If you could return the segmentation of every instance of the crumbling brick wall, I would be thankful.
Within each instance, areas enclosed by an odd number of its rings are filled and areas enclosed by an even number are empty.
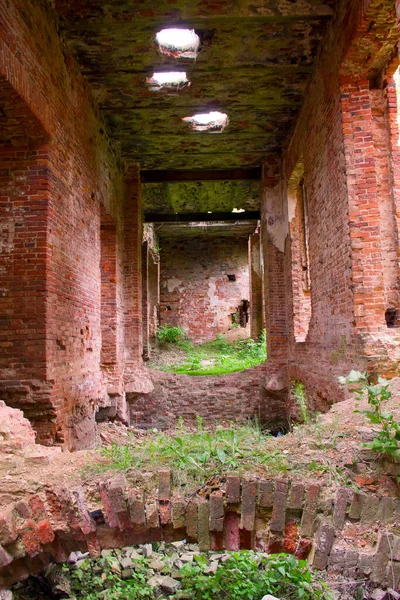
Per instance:
[[[94,440],[94,414],[97,405],[111,393],[123,396],[123,377],[129,381],[129,373],[140,361],[140,267],[138,262],[141,233],[139,179],[134,172],[125,180],[118,153],[112,146],[92,105],[91,94],[73,59],[61,42],[50,5],[27,1],[21,13],[14,2],[8,3],[6,25],[0,38],[0,65],[2,106],[6,116],[0,137],[1,187],[1,229],[7,241],[0,249],[1,307],[6,318],[1,321],[0,340],[2,347],[0,394],[7,402],[24,410],[34,425],[41,442],[66,444],[71,449],[89,446]],[[112,291],[117,305],[115,340],[102,340],[101,263],[101,204],[112,221],[115,232],[114,265],[116,290]],[[103,374],[101,365],[110,342],[114,347],[113,357],[107,359],[112,368]]]
[[[180,326],[193,341],[202,342],[213,339],[219,333],[225,333],[232,329],[233,321],[237,321],[235,330],[242,335],[249,335],[249,323],[244,327],[240,325],[238,310],[243,300],[250,302],[248,255],[248,238],[217,237],[206,236],[180,239],[162,239],[160,257],[161,264],[160,283],[160,323]]]

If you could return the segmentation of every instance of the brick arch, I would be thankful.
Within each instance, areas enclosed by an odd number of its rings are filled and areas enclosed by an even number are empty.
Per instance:
[[[184,539],[198,543],[201,550],[235,550],[252,548],[270,553],[285,552],[304,558],[312,556],[312,567],[339,573],[368,576],[377,583],[388,583],[388,574],[394,572],[399,579],[400,537],[387,532],[387,528],[400,518],[400,499],[387,497],[379,499],[372,494],[356,494],[350,488],[342,487],[327,491],[315,482],[278,477],[266,480],[253,480],[228,474],[219,478],[218,489],[203,490],[204,496],[180,497],[172,491],[169,469],[158,471],[158,489],[151,495],[129,485],[122,474],[100,482],[98,486],[99,500],[94,507],[88,505],[84,489],[43,489],[8,506],[0,511],[0,586],[9,585],[43,569],[50,561],[65,562],[70,552],[77,549],[90,552],[93,557],[99,556],[102,549],[122,547],[141,543]],[[378,520],[381,528],[376,547],[359,549],[355,541],[350,541],[341,532],[350,526],[361,534]]]

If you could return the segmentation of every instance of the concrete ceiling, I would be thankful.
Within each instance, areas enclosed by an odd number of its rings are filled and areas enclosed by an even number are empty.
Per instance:
[[[123,155],[128,162],[138,162],[142,169],[222,169],[259,166],[268,155],[280,153],[287,143],[302,102],[319,43],[332,13],[335,0],[213,0],[83,0],[55,0],[61,28],[80,64],[82,72],[89,82],[112,137],[120,144]],[[211,38],[202,46],[196,61],[169,58],[160,54],[154,42],[156,32],[164,27],[191,27]],[[181,118],[212,109],[227,112],[231,123],[222,133],[193,132]],[[190,86],[172,94],[165,91],[151,91],[146,84],[146,79],[156,70],[186,70],[191,82]]]

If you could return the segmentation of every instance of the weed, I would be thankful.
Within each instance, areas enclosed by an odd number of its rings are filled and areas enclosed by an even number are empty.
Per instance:
[[[112,444],[102,450],[102,455],[108,459],[107,463],[102,463],[103,469],[112,468],[125,471],[131,468],[168,466],[172,471],[175,480],[180,482],[184,478],[191,483],[201,482],[214,475],[222,474],[228,469],[242,472],[257,468],[267,472],[285,472],[289,469],[287,457],[277,449],[266,451],[266,443],[270,436],[262,430],[257,421],[235,426],[218,426],[213,429],[204,429],[201,417],[196,418],[197,425],[195,429],[186,428],[181,420],[175,433],[148,431],[145,436],[138,439],[132,434],[129,443],[125,445]]]
[[[370,409],[363,411],[355,411],[365,415],[371,424],[381,426],[377,436],[369,443],[363,443],[363,447],[369,448],[378,453],[394,459],[400,459],[400,425],[395,419],[393,415],[383,410],[383,403],[391,398],[392,394],[389,388],[389,381],[379,377],[377,383],[372,383],[367,373],[353,370],[345,377],[339,377],[339,382],[343,385],[347,385],[350,391],[355,394],[358,400],[362,400],[366,392]]]
[[[326,585],[319,581],[315,575],[308,569],[306,561],[298,561],[293,556],[283,555],[273,555],[261,558],[251,551],[234,552],[225,563],[220,566],[214,575],[203,575],[203,561],[199,560],[192,564],[187,564],[180,570],[183,575],[182,588],[195,600],[212,600],[219,598],[226,600],[252,600],[260,598],[266,594],[270,594],[284,598],[308,600],[316,600],[322,598],[326,600],[332,600],[333,597]]]
[[[160,343],[165,343],[176,344],[185,341],[186,337],[185,333],[182,328],[178,327],[171,326],[171,325],[166,324],[159,327],[157,333],[157,338]]]
[[[300,381],[294,380],[292,386],[293,393],[295,400],[296,406],[300,414],[301,422],[306,425],[311,420],[311,416],[308,409],[307,402],[307,397],[304,384]]]

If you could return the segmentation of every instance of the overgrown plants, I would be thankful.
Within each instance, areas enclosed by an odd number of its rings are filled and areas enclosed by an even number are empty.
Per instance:
[[[157,339],[164,345],[168,344],[180,350],[182,355],[179,361],[169,365],[157,364],[150,364],[155,368],[180,374],[195,375],[220,375],[239,371],[259,365],[266,360],[266,343],[265,330],[258,341],[249,338],[239,339],[232,342],[226,339],[222,334],[218,334],[215,340],[202,344],[193,344],[186,336],[182,328],[164,325],[158,329]]]
[[[390,399],[392,394],[389,388],[389,382],[385,379],[379,377],[377,383],[373,383],[367,373],[353,370],[345,377],[339,377],[339,381],[342,385],[346,385],[353,394],[354,392],[359,402],[363,399],[366,393],[370,408],[367,410],[359,411],[367,417],[371,424],[379,426],[379,430],[371,442],[364,443],[363,446],[392,459],[400,460],[400,425],[396,420],[392,414],[384,410],[384,403]]]

